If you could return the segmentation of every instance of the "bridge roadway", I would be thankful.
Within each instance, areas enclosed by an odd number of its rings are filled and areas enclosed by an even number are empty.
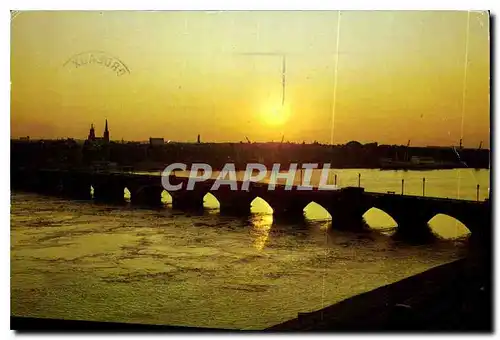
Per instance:
[[[386,212],[397,222],[399,232],[410,235],[422,233],[428,227],[427,222],[438,214],[448,215],[460,221],[473,233],[489,232],[491,221],[491,207],[489,199],[483,202],[462,200],[391,194],[365,192],[363,188],[349,187],[333,190],[321,190],[317,188],[310,190],[299,190],[295,185],[288,191],[283,184],[277,184],[274,190],[268,190],[268,183],[249,183],[248,191],[239,190],[243,182],[237,181],[238,190],[233,190],[227,185],[221,185],[218,190],[211,190],[215,179],[195,183],[194,190],[185,190],[189,178],[170,176],[171,185],[182,184],[182,190],[168,192],[172,197],[173,209],[202,210],[204,197],[208,193],[214,195],[220,203],[220,211],[225,214],[244,215],[249,214],[252,201],[259,196],[271,206],[276,217],[296,218],[302,216],[304,208],[310,203],[314,202],[325,208],[332,217],[332,224],[335,228],[356,229],[363,228],[363,216],[365,212],[374,207]],[[28,170],[19,169],[11,172],[11,189],[20,189],[84,200],[91,199],[90,187],[94,187],[94,197],[95,201],[118,202],[124,201],[124,188],[131,192],[131,203],[143,206],[161,206],[161,194],[164,189],[159,175],[116,172],[100,172],[53,170],[44,169]]]

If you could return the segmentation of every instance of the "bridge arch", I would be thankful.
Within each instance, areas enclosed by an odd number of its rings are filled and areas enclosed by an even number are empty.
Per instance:
[[[274,212],[274,211],[271,205],[267,201],[262,198],[258,196],[256,196],[250,203],[251,211],[252,213],[271,214]]]
[[[320,204],[314,201],[311,201],[305,206],[303,210],[304,212],[305,218],[309,220],[332,220],[332,216],[329,211]]]
[[[125,202],[126,201],[130,202],[132,197],[132,194],[128,187],[124,187],[123,192]]]
[[[139,205],[150,206],[159,206],[163,204],[162,195],[163,197],[163,189],[161,186],[149,183],[135,183],[127,183],[129,187],[126,187],[124,191],[129,190],[130,194],[130,199],[131,203]],[[127,194],[125,194],[125,198],[127,201]]]
[[[443,213],[438,213],[431,218],[428,222],[428,224],[432,232],[441,238],[450,239],[454,239],[459,238],[468,237],[471,233],[470,227],[454,216]]]
[[[394,217],[384,210],[374,206],[365,211],[363,218],[366,224],[372,229],[383,231],[393,231],[398,226],[398,222],[396,221]]]
[[[211,192],[208,192],[204,194],[203,199],[203,206],[205,209],[214,210],[220,209],[220,202],[218,198]]]

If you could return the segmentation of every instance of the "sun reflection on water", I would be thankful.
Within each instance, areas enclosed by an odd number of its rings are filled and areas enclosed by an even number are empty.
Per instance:
[[[262,251],[268,239],[269,235],[273,222],[273,218],[272,214],[255,214],[251,217],[252,229],[251,233],[254,238],[254,247],[260,251]]]

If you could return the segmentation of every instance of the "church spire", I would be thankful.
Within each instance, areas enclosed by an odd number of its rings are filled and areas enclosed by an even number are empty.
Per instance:
[[[106,142],[109,142],[109,135],[108,122],[106,118],[105,123],[105,128],[103,138]]]
[[[95,140],[95,133],[94,126],[92,123],[89,131],[88,140],[91,141]]]

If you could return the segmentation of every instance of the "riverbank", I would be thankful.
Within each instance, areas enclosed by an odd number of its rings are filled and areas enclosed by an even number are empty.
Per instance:
[[[490,255],[483,252],[432,269],[389,285],[353,297],[318,311],[307,313],[299,313],[297,318],[268,328],[267,331],[278,332],[331,331],[336,332],[409,331],[414,332],[477,332],[488,333],[493,331],[493,320],[492,268]]]

